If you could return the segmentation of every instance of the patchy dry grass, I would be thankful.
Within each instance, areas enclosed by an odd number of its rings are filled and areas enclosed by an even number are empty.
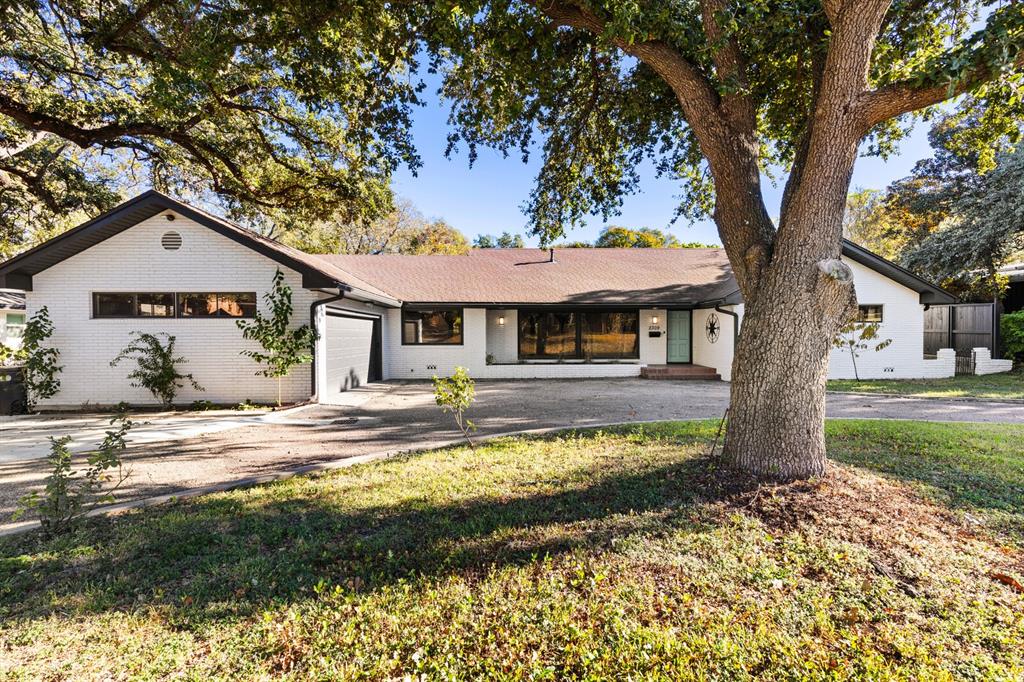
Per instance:
[[[1010,399],[1019,400],[1024,399],[1024,369],[1019,368],[1013,372],[980,376],[966,375],[940,379],[902,380],[893,379],[883,380],[832,380],[828,382],[828,390],[876,394],[889,394],[913,397],[948,398],[957,398]]]
[[[5,541],[0,552],[0,679],[212,678],[381,679],[421,675],[426,679],[1019,679],[1024,673],[1024,596],[1013,582],[1023,580],[1024,427],[834,421],[829,426],[830,449],[840,462],[823,481],[760,488],[722,470],[704,456],[716,423],[677,423],[539,439],[501,439],[477,450],[449,449],[90,522],[72,537],[50,542],[32,536]]]

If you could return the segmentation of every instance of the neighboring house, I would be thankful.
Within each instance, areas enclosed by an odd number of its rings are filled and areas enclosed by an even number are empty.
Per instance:
[[[268,401],[276,397],[276,381],[256,375],[258,367],[238,351],[253,345],[243,340],[235,322],[261,308],[275,271],[280,268],[293,290],[294,325],[313,323],[319,333],[313,365],[296,368],[284,385],[287,400],[317,399],[329,403],[349,388],[381,379],[424,379],[464,366],[478,379],[654,376],[677,373],[730,378],[735,333],[743,312],[742,299],[722,249],[478,249],[465,256],[368,256],[310,255],[262,237],[221,218],[151,191],[0,265],[0,285],[26,290],[29,313],[47,305],[56,329],[52,341],[61,351],[62,391],[43,406],[75,406],[85,403],[150,402],[150,394],[127,383],[125,367],[108,365],[135,330],[173,333],[188,370],[207,391],[182,390],[180,400],[208,399],[215,402]],[[867,352],[858,362],[861,376],[916,377],[952,375],[952,364],[922,358],[923,306],[953,301],[946,292],[861,248],[845,242],[842,256],[853,269],[865,319],[880,320],[883,336],[894,341],[884,352]],[[832,376],[853,376],[848,356],[833,354]]]
[[[1003,312],[1009,313],[1024,310],[1024,261],[1006,265],[998,269],[998,274],[1006,276],[1008,280],[1008,288],[1006,294],[1003,299]]]
[[[22,339],[26,322],[26,305],[24,292],[6,289],[0,289],[0,344],[16,349],[21,347]]]

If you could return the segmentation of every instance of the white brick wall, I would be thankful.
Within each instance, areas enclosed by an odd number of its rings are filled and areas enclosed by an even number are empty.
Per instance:
[[[181,371],[192,374],[206,390],[200,393],[187,386],[176,399],[183,403],[204,399],[219,403],[235,403],[247,398],[262,402],[276,400],[277,380],[254,375],[259,366],[238,352],[246,345],[233,319],[92,319],[92,292],[134,291],[151,292],[256,291],[260,306],[278,265],[273,261],[183,217],[168,222],[165,212],[130,228],[34,276],[33,290],[26,295],[30,314],[47,305],[56,330],[51,342],[61,351],[61,391],[42,407],[78,407],[85,403],[113,404],[123,400],[139,405],[157,402],[145,389],[131,387],[125,375],[130,371],[130,361],[111,368],[108,364],[127,343],[130,331],[165,332],[176,336],[176,352],[189,360]],[[293,292],[293,325],[308,324],[309,307],[317,294],[302,288],[300,274],[281,267]],[[283,383],[283,398],[288,401],[308,399],[310,387],[309,365],[296,367]],[[184,243],[179,251],[165,251],[160,244],[160,236],[170,229],[181,233]]]
[[[667,309],[640,309],[639,328],[640,335],[639,344],[640,364],[649,365],[665,364],[667,356]],[[651,337],[650,332],[661,332],[659,337]],[[653,321],[657,317],[657,324]]]
[[[1013,367],[1013,361],[1006,359],[995,359],[991,358],[991,351],[987,348],[974,348],[973,351],[975,363],[975,375],[983,375],[1007,372],[1011,371]]]
[[[940,360],[924,360],[923,355],[923,310],[918,293],[899,284],[870,269],[855,262],[845,261],[853,270],[858,300],[861,305],[883,304],[883,320],[879,329],[879,339],[892,339],[892,343],[882,351],[867,350],[860,352],[856,362],[860,378],[935,378],[953,375],[955,368]],[[829,379],[846,379],[855,378],[850,352],[835,348],[831,353]]]
[[[727,314],[709,309],[699,309],[693,311],[692,321],[693,327],[693,363],[715,368],[725,382],[731,380],[731,373],[734,349],[735,319]],[[707,338],[706,329],[707,320],[712,314],[717,315],[720,326],[718,341],[712,344]],[[734,312],[742,312],[742,306],[729,306],[724,308]]]
[[[496,363],[515,363],[518,359],[518,312],[515,308],[505,310],[488,310],[486,320],[486,354],[491,355]],[[499,324],[500,318],[504,318],[504,324]]]

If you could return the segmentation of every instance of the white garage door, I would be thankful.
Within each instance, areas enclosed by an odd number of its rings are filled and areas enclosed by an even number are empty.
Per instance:
[[[326,320],[325,338],[326,344],[326,380],[319,399],[323,402],[330,402],[331,397],[365,384],[376,379],[373,375],[374,335],[374,319],[357,317],[343,317],[328,313]]]

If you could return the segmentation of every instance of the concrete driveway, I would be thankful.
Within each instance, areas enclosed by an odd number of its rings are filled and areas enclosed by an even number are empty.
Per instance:
[[[144,416],[149,423],[135,431],[125,461],[133,472],[119,499],[156,495],[385,450],[398,450],[458,437],[450,421],[434,404],[430,384],[420,382],[366,387],[346,406],[314,406],[284,415],[239,414],[190,416]],[[482,382],[477,385],[477,398],[470,415],[483,434],[550,427],[592,426],[605,423],[678,419],[721,418],[728,403],[728,385],[720,382],[661,382],[636,379],[600,380]],[[106,417],[12,418],[0,424],[0,521],[2,525],[20,495],[43,484],[48,435],[71,434],[80,447],[93,447],[107,426]],[[836,418],[926,419],[939,421],[1024,422],[1024,407],[1020,404],[897,398],[832,393],[828,397],[828,417]]]

